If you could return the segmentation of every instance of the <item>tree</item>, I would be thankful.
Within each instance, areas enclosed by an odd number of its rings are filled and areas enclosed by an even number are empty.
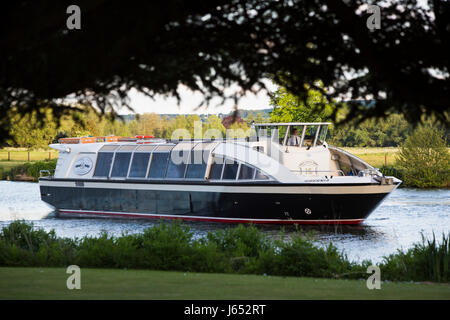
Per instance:
[[[57,133],[57,127],[52,115],[51,110],[40,110],[46,116],[43,120],[44,126],[38,126],[37,111],[23,116],[22,115],[13,111],[10,114],[12,124],[10,133],[11,139],[9,142],[10,145],[19,147],[23,147],[31,149],[40,148],[47,148],[48,146],[53,140]]]
[[[216,138],[220,138],[215,136],[220,134],[222,138],[223,137],[224,137],[226,132],[226,128],[224,127],[220,118],[216,115],[210,115],[207,120],[206,122],[203,126],[203,130],[204,134],[207,133],[214,136]],[[208,132],[208,130],[212,130],[210,131]]]
[[[330,121],[335,107],[328,102],[327,98],[322,95],[319,91],[311,89],[308,92],[306,100],[302,100],[300,97],[288,92],[286,88],[281,87],[271,95],[271,104],[274,108],[270,115],[271,122],[321,122]]]
[[[151,135],[157,137],[162,137],[164,130],[164,124],[163,120],[159,114],[153,113],[146,113],[142,115],[141,114],[138,120],[137,119],[136,124],[135,134],[142,135]]]
[[[450,154],[447,148],[445,139],[443,139],[444,131],[433,128],[429,123],[425,125],[420,126],[409,136],[401,147],[397,160],[397,164],[403,168],[403,178],[406,185],[422,188],[431,187],[442,187],[445,182],[448,183],[450,179]]]
[[[403,142],[411,132],[412,126],[404,119],[403,115],[397,114],[391,114],[385,119],[381,119],[377,121],[373,119],[366,120],[360,123],[354,121],[334,129],[331,136],[330,143],[337,146],[354,147],[396,147]]]
[[[348,116],[384,116],[388,110],[402,112],[410,122],[418,122],[423,114],[434,114],[442,123],[449,124],[450,86],[450,19],[450,1],[429,1],[427,7],[419,6],[414,0],[384,1],[381,10],[381,29],[369,30],[367,20],[371,15],[367,9],[368,0],[313,0],[249,1],[233,0],[185,1],[177,0],[141,1],[123,5],[122,1],[83,0],[77,1],[82,13],[81,30],[68,30],[66,26],[68,1],[33,1],[19,0],[6,3],[0,13],[0,139],[5,139],[11,124],[5,112],[14,107],[24,114],[39,109],[43,104],[52,106],[57,117],[69,107],[62,99],[68,97],[113,113],[120,107],[128,105],[128,92],[132,88],[150,95],[163,94],[178,96],[177,89],[181,84],[193,90],[205,92],[205,104],[213,97],[235,98],[264,86],[261,79],[268,76],[305,101],[310,87],[320,91],[329,100],[346,95],[350,99],[377,99],[375,108],[354,107]],[[224,88],[238,84],[242,89],[228,97]],[[318,78],[322,80],[323,87],[314,86]]]
[[[243,138],[248,137],[250,133],[249,129],[250,129],[245,122],[233,122],[229,127],[226,132],[226,137],[229,138]]]

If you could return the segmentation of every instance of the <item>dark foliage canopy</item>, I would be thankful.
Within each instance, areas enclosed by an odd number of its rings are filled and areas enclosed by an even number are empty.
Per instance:
[[[5,113],[13,106],[24,113],[43,105],[54,106],[56,113],[65,112],[61,98],[74,97],[81,103],[95,105],[104,111],[115,111],[119,105],[127,105],[127,93],[132,87],[149,95],[162,94],[177,95],[177,87],[181,84],[206,94],[205,104],[213,97],[236,98],[247,91],[262,87],[261,78],[268,77],[301,97],[306,97],[305,84],[314,88],[320,79],[323,86],[317,87],[330,98],[361,99],[376,99],[375,108],[354,107],[350,117],[382,116],[392,111],[402,112],[409,121],[418,122],[422,114],[433,115],[445,123],[449,124],[450,88],[450,1],[429,1],[425,9],[412,0],[388,1],[381,3],[381,29],[370,30],[366,24],[370,14],[364,4],[375,2],[368,0],[267,0],[230,0],[186,1],[178,0],[128,1],[108,0],[56,1],[44,0],[36,1],[18,0],[4,3],[0,12],[0,141],[7,135],[9,121]],[[81,9],[81,30],[67,30],[67,6],[77,4]],[[243,90],[233,97],[226,97],[223,89],[237,83]]]

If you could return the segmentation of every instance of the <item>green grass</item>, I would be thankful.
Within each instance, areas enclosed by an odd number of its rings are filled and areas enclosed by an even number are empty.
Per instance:
[[[398,148],[385,147],[387,148],[342,148],[345,150],[355,155],[374,167],[378,168],[386,164],[389,165],[394,165],[396,161],[396,155],[398,152]]]
[[[9,178],[12,174],[12,170],[18,167],[22,166],[27,162],[21,161],[1,161],[0,159],[0,179],[5,180],[6,180],[9,175]]]
[[[446,299],[450,299],[450,288],[449,284],[381,283],[381,290],[368,290],[365,280],[339,280],[287,277],[227,274],[212,274],[141,270],[81,269],[81,290],[67,290],[66,281],[69,276],[64,268],[0,268],[0,299],[220,299],[253,299],[257,300],[270,299]]]
[[[8,172],[11,171],[12,168],[18,166],[22,165],[27,162],[25,161],[0,161],[0,171]]]
[[[0,163],[4,161],[8,161],[8,152],[10,152],[10,161],[21,161],[23,162],[28,161],[28,150],[21,148],[7,148],[5,149],[0,149]],[[54,150],[34,150],[30,152],[30,161],[40,161],[49,159],[49,151],[51,154],[51,158],[55,160],[58,156],[58,152]]]
[[[37,181],[40,175],[40,170],[54,170],[56,166],[56,159],[51,160],[26,162],[20,161],[0,161],[0,179],[7,180],[18,180]]]
[[[283,241],[283,233],[279,233],[279,239],[269,238],[254,226],[242,226],[209,232],[205,238],[194,239],[193,234],[188,227],[178,222],[169,224],[164,222],[149,228],[138,234],[125,234],[119,237],[109,235],[105,232],[98,237],[86,237],[74,239],[58,237],[54,231],[47,232],[41,228],[34,228],[32,223],[14,221],[0,231],[0,266],[21,267],[63,267],[74,264],[86,268],[153,270],[188,272],[268,275],[337,279],[359,279],[366,276],[367,267],[374,264],[367,260],[361,262],[349,261],[346,255],[330,243],[326,248],[317,246],[312,237],[299,232],[290,235],[289,241]],[[434,238],[430,240],[423,237],[422,241],[405,251],[401,250],[387,257],[378,265],[383,272],[383,279],[394,281],[428,281],[448,283],[450,276],[450,235],[443,234],[441,243]]]

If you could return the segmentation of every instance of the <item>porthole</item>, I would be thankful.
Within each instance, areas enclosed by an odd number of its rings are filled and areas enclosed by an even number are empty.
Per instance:
[[[90,172],[93,166],[93,164],[92,160],[88,157],[83,157],[75,161],[74,166],[74,170],[77,175],[84,175]]]

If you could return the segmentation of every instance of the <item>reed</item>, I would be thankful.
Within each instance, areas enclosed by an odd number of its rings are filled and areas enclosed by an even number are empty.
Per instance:
[[[381,267],[383,271],[384,277],[388,277],[393,280],[410,281],[423,281],[446,282],[450,280],[449,266],[450,260],[450,234],[442,234],[442,238],[440,242],[437,241],[434,232],[431,239],[426,239],[422,233],[422,241],[413,245],[415,246],[405,251],[399,249],[397,253],[385,257]]]

